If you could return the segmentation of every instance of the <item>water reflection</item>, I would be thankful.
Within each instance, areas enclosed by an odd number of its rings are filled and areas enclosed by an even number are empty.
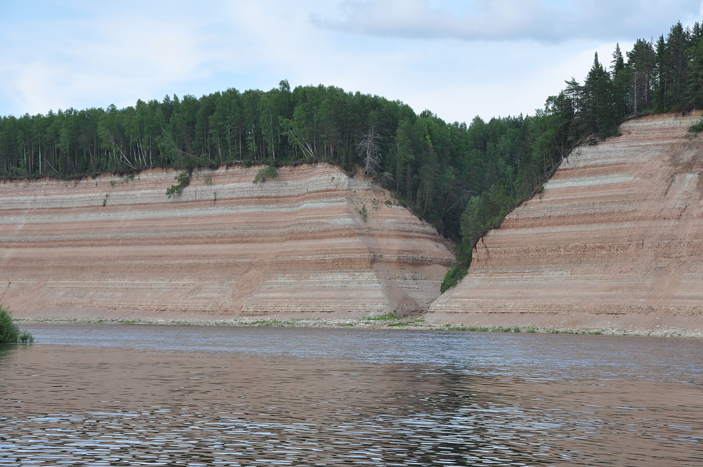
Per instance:
[[[0,343],[0,364],[2,364],[2,360],[6,358],[10,355],[13,350],[17,348],[17,345],[13,344],[4,344]]]
[[[701,346],[696,340],[600,340],[601,353],[593,353],[593,339],[545,340],[543,336],[524,336],[491,344],[493,337],[464,334],[388,333],[329,330],[260,330],[205,329],[139,328],[126,329],[99,327],[101,346],[35,345],[0,355],[0,466],[27,463],[38,465],[348,465],[367,464],[378,465],[700,465],[703,461],[701,382],[685,370],[699,366]],[[639,364],[637,355],[650,356],[670,347],[681,357],[667,368],[661,358]],[[72,328],[31,328],[44,343]],[[151,344],[162,339],[181,346],[168,351],[158,350]],[[545,347],[550,341],[557,348],[567,341],[569,352]],[[618,343],[623,352],[610,356],[606,351]],[[151,331],[155,339],[144,340],[144,331]]]

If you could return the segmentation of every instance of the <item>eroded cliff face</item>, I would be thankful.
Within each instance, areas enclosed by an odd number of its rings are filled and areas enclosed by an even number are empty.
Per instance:
[[[668,115],[636,119],[621,125],[622,136],[595,145],[578,147],[563,163],[542,193],[518,208],[507,217],[500,229],[490,232],[477,246],[469,273],[460,284],[431,304],[432,319],[464,323],[578,327],[583,326],[655,329],[666,327],[680,328],[703,327],[703,137],[687,137],[687,128],[701,118]]]
[[[439,294],[440,283],[453,258],[435,229],[393,202],[388,193],[360,178],[351,178],[334,166],[319,165],[280,169],[278,178],[257,184],[251,183],[260,168],[202,171],[194,175],[190,184],[179,197],[168,199],[165,190],[175,182],[175,172],[153,171],[131,179],[107,176],[75,182],[40,181],[0,183],[0,302],[13,310],[15,317],[138,318],[212,318],[282,314],[288,317],[357,317],[393,311],[406,312],[425,310]]]

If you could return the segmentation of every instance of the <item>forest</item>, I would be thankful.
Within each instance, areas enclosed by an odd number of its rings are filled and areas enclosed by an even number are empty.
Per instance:
[[[137,101],[136,106],[61,110],[44,115],[4,116],[0,118],[0,178],[5,180],[49,177],[68,179],[107,173],[128,174],[155,167],[191,170],[200,167],[261,164],[276,166],[304,162],[331,162],[354,174],[357,166],[396,196],[398,200],[457,244],[457,263],[448,273],[442,290],[452,287],[467,271],[475,244],[489,229],[497,227],[514,207],[535,194],[577,143],[593,144],[617,134],[619,123],[631,116],[703,108],[703,25],[684,28],[679,22],[655,41],[639,40],[624,55],[618,45],[607,65],[596,54],[592,67],[581,84],[572,77],[558,95],[549,97],[535,115],[494,118],[487,122],[477,117],[469,123],[447,123],[426,109],[418,114],[401,102],[325,86],[299,86],[291,89],[286,80],[270,91],[230,89],[205,96],[167,96],[161,101]]]

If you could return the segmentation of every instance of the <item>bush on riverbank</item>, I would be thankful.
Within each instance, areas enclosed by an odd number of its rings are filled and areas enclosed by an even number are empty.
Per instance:
[[[34,339],[31,333],[20,331],[17,325],[12,320],[11,313],[0,305],[0,343],[33,343]]]

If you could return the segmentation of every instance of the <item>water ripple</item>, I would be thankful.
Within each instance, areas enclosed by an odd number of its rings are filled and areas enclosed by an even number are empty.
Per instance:
[[[190,336],[187,329],[96,327],[102,341],[97,345],[57,345],[61,332],[76,331],[72,327],[32,328],[41,341],[43,332],[57,343],[0,348],[0,465],[218,465],[229,466],[276,465],[528,465],[703,465],[703,400],[699,378],[700,344],[692,341],[610,339],[599,341],[569,336],[570,340],[528,336],[494,341],[470,334],[435,333],[434,341],[425,333],[377,333],[329,330],[233,330],[194,328]],[[170,351],[143,342],[144,332],[152,332],[155,342],[172,340]],[[680,356],[668,366],[669,351]],[[608,353],[618,345],[622,352]]]

